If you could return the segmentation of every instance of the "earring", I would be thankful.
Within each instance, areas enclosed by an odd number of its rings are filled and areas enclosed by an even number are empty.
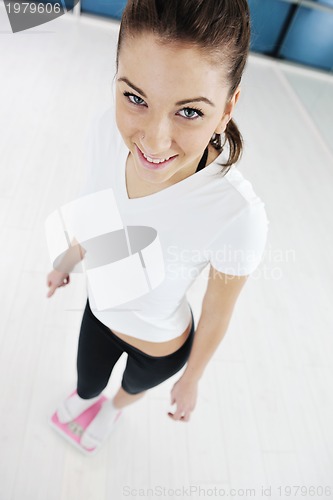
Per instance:
[[[211,142],[211,144],[215,147],[220,147],[221,141],[221,134],[214,133],[210,142]]]
[[[213,135],[210,142],[215,148],[222,151],[226,143],[227,139],[226,128],[221,134],[215,133]],[[224,140],[223,142],[223,137],[221,136],[224,136]]]

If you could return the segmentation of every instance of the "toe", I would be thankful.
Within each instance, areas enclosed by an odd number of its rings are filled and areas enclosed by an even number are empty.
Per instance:
[[[100,441],[95,438],[86,431],[83,434],[81,439],[80,442],[83,447],[89,449],[95,448],[100,445]]]

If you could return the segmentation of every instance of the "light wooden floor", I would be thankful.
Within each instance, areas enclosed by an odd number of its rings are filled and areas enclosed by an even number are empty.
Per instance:
[[[82,276],[73,274],[71,286],[58,290],[51,299],[47,299],[46,275],[51,270],[44,232],[44,222],[48,214],[74,197],[82,178],[84,135],[91,118],[110,102],[118,24],[65,17],[26,32],[12,34],[5,13],[0,5],[1,101],[0,126],[0,274],[0,300],[2,316],[0,331],[0,500],[106,500],[139,497],[160,498],[180,498],[175,488],[185,488],[191,499],[218,496],[223,488],[230,498],[230,488],[241,489],[234,498],[262,498],[261,485],[272,490],[265,493],[268,498],[333,498],[333,312],[332,220],[333,200],[333,79],[314,71],[294,69],[293,65],[278,63],[264,57],[251,55],[244,77],[242,93],[234,115],[245,140],[245,152],[239,168],[265,202],[271,227],[265,257],[257,272],[252,275],[240,297],[228,331],[200,381],[197,406],[189,423],[172,422],[167,416],[172,385],[180,374],[149,392],[143,400],[128,408],[106,447],[92,459],[81,455],[50,428],[46,422],[61,400],[75,388],[77,339],[86,295]],[[197,322],[208,275],[205,271],[188,292]],[[105,394],[112,396],[118,388],[125,360],[123,356],[116,366]],[[155,496],[147,490],[156,487]]]

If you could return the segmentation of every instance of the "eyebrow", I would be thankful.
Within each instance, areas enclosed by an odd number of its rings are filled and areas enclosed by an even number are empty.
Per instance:
[[[214,107],[215,107],[214,103],[207,98],[200,96],[202,97],[197,97],[195,98],[182,100],[175,103],[175,105],[182,105],[193,102],[198,102],[202,101]],[[124,82],[137,92],[143,96],[144,98],[148,98],[147,97],[143,91],[132,83],[125,77],[121,77],[123,78],[118,78],[118,80],[116,81],[123,82]]]

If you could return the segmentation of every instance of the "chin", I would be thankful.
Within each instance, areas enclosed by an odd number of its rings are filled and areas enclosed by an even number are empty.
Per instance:
[[[137,166],[135,163],[135,168],[138,176],[143,180],[148,182],[151,184],[160,184],[165,182],[169,180],[173,175],[173,173],[160,171],[161,172],[155,171],[150,171],[145,169],[141,165]]]

